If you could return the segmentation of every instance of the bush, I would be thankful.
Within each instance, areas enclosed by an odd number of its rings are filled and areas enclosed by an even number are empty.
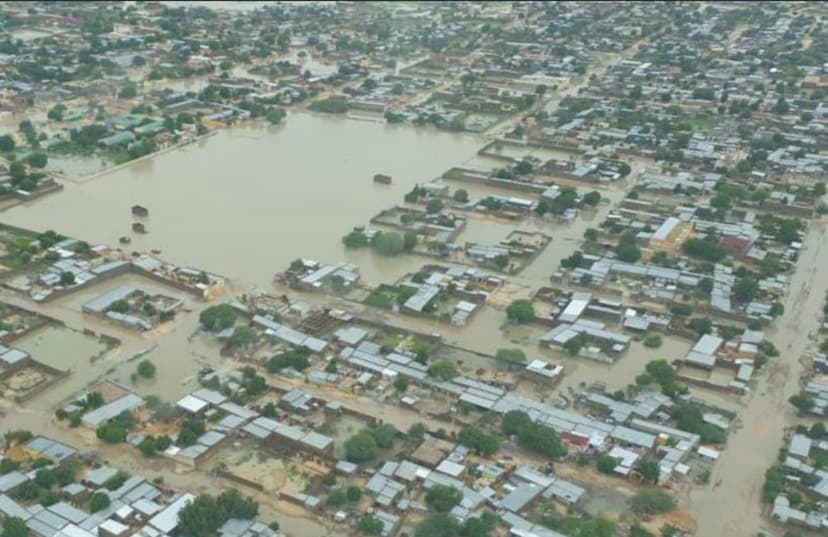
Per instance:
[[[357,525],[358,530],[365,535],[380,535],[384,527],[382,522],[371,514],[365,514],[360,519]]]

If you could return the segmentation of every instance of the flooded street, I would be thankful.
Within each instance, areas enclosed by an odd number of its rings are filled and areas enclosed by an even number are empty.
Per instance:
[[[803,369],[800,359],[810,344],[809,336],[817,330],[825,294],[828,289],[828,239],[823,222],[813,222],[804,244],[804,249],[790,283],[790,290],[785,304],[785,315],[776,323],[777,329],[772,338],[782,355],[771,362],[767,372],[762,375],[741,417],[742,427],[730,435],[727,446],[714,469],[710,482],[719,486],[712,485],[694,490],[691,495],[689,509],[698,521],[697,536],[741,537],[755,535],[765,523],[761,515],[760,499],[765,470],[776,461],[785,428],[796,422],[794,410],[786,399],[799,391],[799,379]]]

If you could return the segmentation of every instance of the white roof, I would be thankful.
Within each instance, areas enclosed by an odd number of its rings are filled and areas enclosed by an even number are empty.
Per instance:
[[[181,409],[191,413],[198,413],[208,406],[207,402],[192,395],[187,395],[176,403],[176,406]]]

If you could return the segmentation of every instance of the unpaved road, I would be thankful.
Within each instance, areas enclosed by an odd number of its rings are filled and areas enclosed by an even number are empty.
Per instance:
[[[742,426],[729,437],[728,444],[716,465],[710,480],[711,485],[694,490],[690,495],[689,506],[698,523],[696,534],[700,537],[752,537],[767,525],[762,516],[761,494],[765,470],[775,462],[783,437],[785,427],[795,423],[795,414],[787,399],[799,391],[799,380],[804,368],[800,360],[810,344],[809,335],[816,332],[820,322],[821,311],[828,284],[828,239],[825,222],[814,222],[806,238],[803,251],[792,278],[783,317],[777,321],[775,334],[770,334],[781,354],[762,375],[740,418]]]

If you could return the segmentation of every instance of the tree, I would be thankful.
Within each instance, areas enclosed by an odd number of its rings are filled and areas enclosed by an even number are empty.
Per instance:
[[[758,281],[750,276],[737,279],[733,287],[733,296],[738,302],[745,303],[752,301],[758,292],[759,288]]]
[[[657,483],[659,478],[660,471],[657,463],[653,461],[645,461],[638,464],[636,470],[641,474],[644,479],[653,483]]]
[[[359,486],[353,485],[346,488],[346,498],[349,503],[358,503],[362,496],[362,490]]]
[[[96,436],[100,439],[107,443],[119,443],[124,441],[126,436],[126,429],[121,425],[114,422],[99,426],[96,430]]]
[[[118,96],[121,99],[131,99],[136,97],[138,92],[136,84],[127,84],[119,91]]]
[[[641,256],[641,252],[636,243],[636,239],[635,234],[631,232],[627,232],[622,235],[615,249],[616,256],[622,261],[632,263],[638,261]]]
[[[89,507],[91,514],[96,512],[107,508],[110,504],[110,499],[108,495],[103,492],[99,491],[92,494],[89,501]]]
[[[667,513],[676,508],[676,500],[668,494],[660,490],[645,490],[636,494],[631,501],[631,507],[632,511],[638,514],[650,515]]]
[[[815,400],[814,396],[806,392],[802,392],[802,393],[791,396],[788,401],[795,407],[799,415],[805,415],[813,409],[815,404]]]
[[[644,346],[650,348],[659,348],[662,344],[663,341],[661,336],[658,334],[650,334],[645,337],[643,342]]]
[[[412,439],[419,441],[423,440],[427,431],[425,427],[422,423],[414,423],[409,429],[407,435]]]
[[[5,152],[9,152],[14,151],[16,145],[13,137],[9,133],[4,135],[0,135],[0,151]]]
[[[335,490],[329,494],[326,502],[328,506],[335,509],[340,507],[346,503],[347,499],[344,491],[340,490]]]
[[[154,364],[146,359],[141,361],[138,365],[136,369],[137,374],[141,377],[149,379],[154,377],[156,373],[156,368]]]
[[[460,523],[453,517],[445,513],[433,513],[426,517],[418,526],[415,531],[414,537],[458,537],[460,530]]]
[[[47,114],[48,119],[55,121],[63,121],[63,115],[67,108],[64,104],[61,103],[56,105],[49,110]]]
[[[394,387],[398,392],[403,393],[408,390],[409,382],[407,378],[400,375],[398,375],[394,382]]]
[[[22,518],[13,516],[5,519],[2,526],[3,529],[2,534],[3,537],[27,537],[29,534],[29,530],[25,522]]]
[[[709,318],[703,317],[692,318],[688,323],[688,327],[700,335],[709,334],[712,330],[713,323]]]
[[[495,256],[493,260],[494,265],[501,271],[505,270],[509,263],[510,259],[508,254],[500,254]]]
[[[506,308],[507,319],[518,324],[524,324],[533,321],[535,318],[535,314],[533,306],[530,300],[526,299],[518,299],[511,302],[511,304]]]
[[[495,360],[507,365],[510,369],[514,367],[520,367],[526,364],[526,355],[521,349],[498,349],[495,355]]]
[[[211,306],[203,310],[199,316],[199,320],[202,326],[208,330],[213,331],[219,331],[232,326],[236,319],[237,315],[237,311],[229,304],[218,304],[220,305]]]
[[[428,371],[429,376],[442,380],[449,380],[456,377],[458,374],[456,367],[451,361],[442,360],[432,364],[429,368]]]
[[[178,522],[178,531],[182,534],[191,537],[206,537],[212,534],[223,523],[221,514],[215,499],[208,495],[199,495],[196,499],[179,511]]]
[[[26,159],[30,166],[38,168],[45,168],[48,162],[48,156],[44,153],[38,152],[30,154]]]
[[[265,117],[268,122],[272,124],[278,124],[286,117],[286,113],[284,109],[277,107],[272,107],[267,113]]]
[[[229,346],[235,348],[244,347],[249,345],[256,341],[257,335],[256,330],[251,327],[241,326],[235,328],[228,342]]]
[[[463,495],[461,491],[451,486],[438,485],[434,485],[427,491],[425,499],[427,505],[432,509],[440,513],[446,513],[450,511],[462,500]]]
[[[378,449],[377,443],[374,436],[368,430],[363,430],[350,437],[344,444],[346,459],[355,463],[362,463],[369,462],[375,459],[377,455]]]
[[[496,438],[487,434],[477,427],[471,426],[464,426],[461,430],[458,436],[458,443],[466,446],[476,451],[480,454],[487,457],[493,455],[498,449],[499,445]]]
[[[774,466],[765,471],[765,480],[763,484],[762,495],[765,502],[773,502],[778,495],[781,494],[784,489],[785,471],[779,466]]]
[[[463,189],[459,189],[454,192],[453,197],[454,200],[459,203],[465,203],[469,201],[469,196],[467,190]],[[824,183],[823,186],[824,188]]]
[[[435,214],[440,212],[443,208],[443,204],[441,200],[437,199],[430,199],[426,204],[426,212],[429,214]]]
[[[365,514],[360,519],[357,525],[358,530],[362,533],[366,535],[376,536],[382,533],[384,526],[382,522],[371,514]]]
[[[373,250],[377,253],[384,256],[394,256],[402,253],[405,249],[405,244],[404,239],[401,234],[394,232],[383,232],[377,234],[373,240],[371,245]]]
[[[75,282],[75,275],[72,271],[67,271],[61,273],[59,280],[59,284],[64,287],[72,286]]]
[[[588,192],[583,198],[583,202],[587,205],[592,206],[596,206],[601,200],[601,196],[599,192],[595,191]]]
[[[598,458],[597,463],[597,468],[599,472],[606,474],[612,474],[618,465],[618,461],[614,458],[608,455],[603,455]]]

